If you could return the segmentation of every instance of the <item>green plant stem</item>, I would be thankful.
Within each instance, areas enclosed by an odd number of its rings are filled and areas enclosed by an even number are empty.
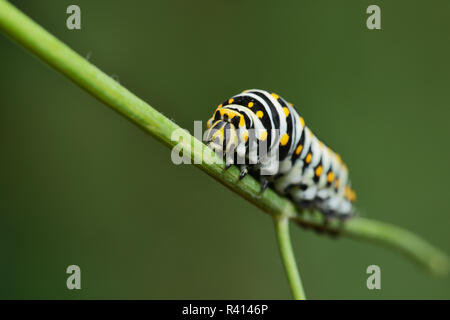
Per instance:
[[[295,258],[291,244],[290,236],[289,231],[289,217],[283,217],[279,216],[273,218],[274,222],[275,229],[281,256],[286,273],[293,297],[297,300],[306,300],[306,298]]]
[[[272,190],[266,190],[261,196],[259,183],[249,175],[239,182],[239,171],[235,166],[224,172],[223,161],[201,142],[190,135],[181,141],[175,141],[171,139],[172,133],[180,127],[97,68],[49,33],[5,0],[0,0],[0,29],[10,37],[98,99],[132,121],[147,132],[166,145],[170,147],[177,145],[183,147],[185,153],[193,159],[203,155],[203,161],[196,166],[233,191],[274,217],[280,216],[289,218],[303,225],[317,227],[323,224],[322,217],[307,213],[299,214],[291,202],[278,195]],[[404,253],[429,271],[436,274],[447,274],[449,267],[449,261],[446,254],[435,248],[413,233],[388,224],[361,218],[355,218],[346,222],[341,229],[335,222],[324,228],[330,231],[340,230],[341,235],[359,239],[374,241],[390,247]]]

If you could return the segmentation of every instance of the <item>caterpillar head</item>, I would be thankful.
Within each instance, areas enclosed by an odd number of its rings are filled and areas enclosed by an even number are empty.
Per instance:
[[[222,120],[218,120],[213,123],[205,133],[205,141],[207,145],[211,148],[217,153],[223,156],[227,154],[232,154],[237,146],[239,141],[238,134],[236,127],[230,122]]]

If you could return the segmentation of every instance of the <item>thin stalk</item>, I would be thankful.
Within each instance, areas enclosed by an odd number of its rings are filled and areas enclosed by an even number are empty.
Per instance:
[[[306,295],[305,295],[293,250],[292,248],[289,231],[289,219],[286,217],[275,217],[273,218],[278,244],[279,248],[284,267],[293,298],[297,300],[306,300]]]

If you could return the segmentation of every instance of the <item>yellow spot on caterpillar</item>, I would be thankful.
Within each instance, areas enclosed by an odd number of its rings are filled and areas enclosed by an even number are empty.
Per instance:
[[[311,161],[312,159],[312,154],[310,153],[308,153],[306,157],[305,161],[308,165]]]
[[[289,109],[286,107],[284,107],[283,110],[285,114],[286,117],[288,117],[290,112],[289,113]]]
[[[302,127],[303,129],[305,126],[305,122],[303,118],[301,117],[299,117],[299,120]]]
[[[351,200],[349,201],[354,202],[356,201],[356,194],[354,190],[351,190]]]
[[[261,141],[265,141],[267,139],[267,135],[268,135],[267,131],[263,131],[263,133],[262,131],[259,138]]]
[[[221,104],[216,108],[218,109],[222,108],[223,105]]]
[[[289,135],[288,134],[284,134],[281,139],[280,142],[281,145],[284,146],[288,143],[289,139]]]
[[[226,109],[219,109],[219,111],[222,117],[225,115],[227,115],[230,120],[234,118],[234,117],[238,115],[240,116],[240,114],[235,111],[229,110],[225,108]]]
[[[260,118],[262,118],[264,115],[264,113],[260,110],[256,112],[256,116]]]
[[[254,104],[253,102],[249,102],[248,105],[249,108],[251,108],[255,105]]]
[[[300,154],[303,148],[303,145],[299,145],[296,149],[295,153],[298,155]]]
[[[248,135],[248,131],[247,131],[243,133],[243,137],[245,142],[247,141],[249,136]]]
[[[342,162],[341,156],[340,155],[336,153],[336,158],[339,164],[343,163]]]
[[[241,114],[240,118],[239,127],[244,127],[245,123],[244,115],[243,117]]]
[[[234,101],[234,99],[232,98],[228,100],[228,104],[232,104]]]
[[[323,170],[322,166],[320,165],[316,168],[315,173],[317,177],[318,175],[318,177],[322,174]]]
[[[332,182],[334,179],[334,173],[331,171],[330,171],[327,176],[327,179],[328,183],[332,183]]]
[[[271,94],[275,99],[279,99],[279,96],[277,94],[273,93]]]

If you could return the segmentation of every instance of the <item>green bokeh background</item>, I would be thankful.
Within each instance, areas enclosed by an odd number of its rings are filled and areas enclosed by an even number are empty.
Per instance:
[[[449,152],[450,55],[448,1],[248,1],[86,1],[11,1],[48,30],[150,104],[191,132],[194,120],[206,120],[219,102],[244,89],[259,88],[275,91],[295,104],[316,134],[341,154],[349,167],[361,215],[403,226],[416,232],[450,253]],[[287,299],[291,296],[278,253],[271,218],[192,166],[176,166],[169,160],[171,151],[1,35],[0,47],[0,298],[36,298],[255,299]],[[398,254],[374,245],[344,238],[335,240],[292,226],[293,243],[307,295],[313,299],[347,299],[450,298],[450,279],[434,278]],[[366,287],[366,267],[374,263],[382,267],[382,290],[370,292]],[[377,3],[382,9],[382,30],[369,31],[365,25],[366,7]],[[69,291],[66,287],[66,266],[77,263],[82,269],[82,290]],[[82,14],[82,30],[72,32],[66,28],[66,7],[78,3]]]

